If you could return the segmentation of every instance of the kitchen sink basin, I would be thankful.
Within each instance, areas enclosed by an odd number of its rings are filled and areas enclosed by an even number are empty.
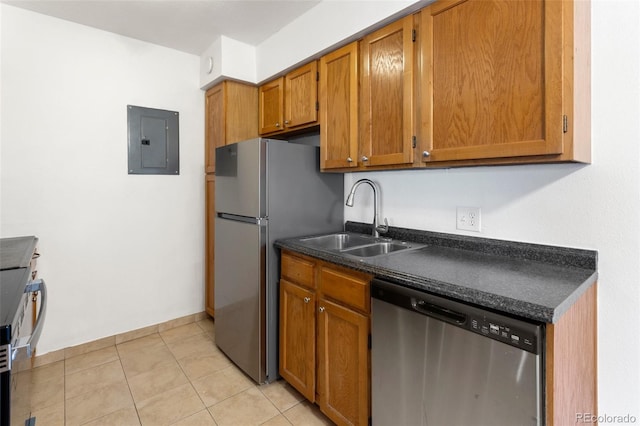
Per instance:
[[[346,233],[338,233],[329,235],[301,239],[301,242],[319,248],[329,250],[338,250],[342,251],[347,249],[374,243],[376,242],[375,237],[365,235]]]
[[[346,250],[342,252],[344,254],[359,257],[371,257],[391,253],[396,251],[403,250],[410,248],[412,246],[405,244],[401,243],[387,242],[376,242],[376,243],[359,247]]]
[[[383,238],[378,238],[368,235],[346,232],[342,232],[323,236],[302,238],[300,242],[309,247],[330,252],[350,258],[357,258],[361,260],[390,254],[404,250],[422,247],[422,244],[417,244]]]

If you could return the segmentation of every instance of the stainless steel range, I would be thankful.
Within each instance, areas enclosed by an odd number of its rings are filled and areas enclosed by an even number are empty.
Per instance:
[[[24,364],[29,367],[29,359],[32,355],[41,333],[45,317],[47,300],[46,293],[46,286],[43,280],[36,278],[35,260],[40,255],[36,253],[37,237],[6,238],[0,239],[0,426],[7,426],[14,424],[35,425],[35,418],[31,413],[29,388],[30,380],[18,380],[18,372]],[[37,315],[33,312],[34,304],[38,304],[38,294],[42,294]],[[29,374],[29,370],[25,369],[24,374]]]

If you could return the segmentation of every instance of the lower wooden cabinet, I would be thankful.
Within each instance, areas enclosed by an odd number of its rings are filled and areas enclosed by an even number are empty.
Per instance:
[[[279,368],[281,376],[311,402],[315,402],[316,374],[316,341],[315,337],[316,321],[315,307],[316,303],[315,292],[309,290],[282,279],[280,283],[280,351]]]
[[[338,425],[367,425],[370,417],[370,355],[369,351],[370,317],[369,287],[371,276],[300,255],[284,251],[282,255],[280,290],[280,375],[310,401],[317,403],[323,413]]]
[[[556,323],[546,325],[545,380],[545,398],[546,426],[560,426],[577,423],[577,413],[598,413],[597,382],[598,373],[597,368],[597,283],[594,283],[568,310]]]
[[[205,254],[205,310],[210,316],[214,317],[214,292],[215,288],[214,281],[214,261],[215,231],[214,223],[215,213],[215,175],[207,174],[205,180],[205,196],[206,200],[205,215]]]
[[[320,298],[318,302],[317,361],[317,384],[318,404],[323,412],[336,423],[342,425],[367,425],[369,416],[369,349],[368,345],[369,335],[369,317],[324,298]]]

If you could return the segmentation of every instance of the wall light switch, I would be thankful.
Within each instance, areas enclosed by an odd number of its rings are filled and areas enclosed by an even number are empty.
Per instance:
[[[481,228],[481,209],[478,207],[457,207],[456,212],[456,228],[460,230],[464,230],[471,231],[480,232]]]

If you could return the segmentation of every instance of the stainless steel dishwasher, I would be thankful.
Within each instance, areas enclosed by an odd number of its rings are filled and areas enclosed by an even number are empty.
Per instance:
[[[395,284],[375,279],[371,286],[372,304],[372,422],[374,426],[408,425],[412,426],[527,425],[544,425],[543,365],[544,325],[524,321]]]

